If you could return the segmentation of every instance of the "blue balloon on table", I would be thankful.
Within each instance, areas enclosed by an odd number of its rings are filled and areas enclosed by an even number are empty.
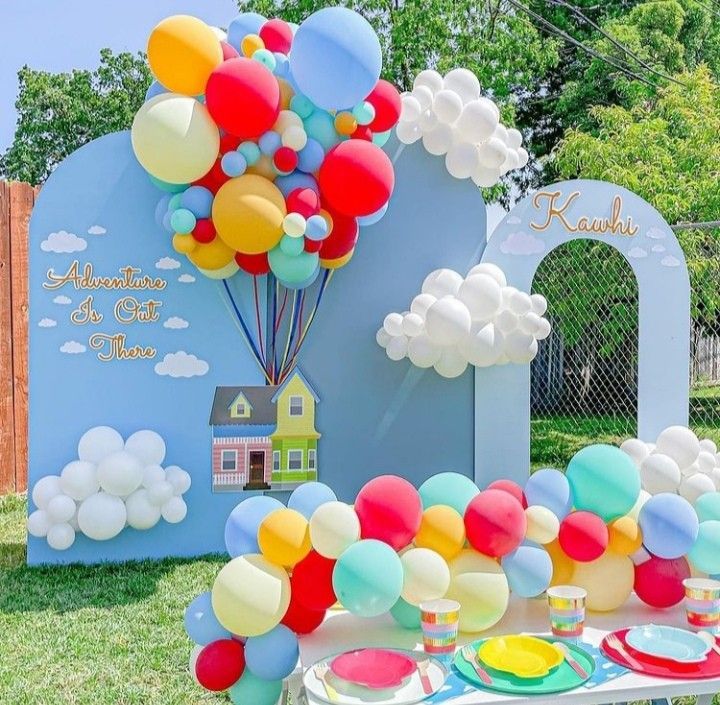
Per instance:
[[[330,502],[337,501],[337,497],[334,491],[328,486],[320,482],[305,482],[296,488],[289,497],[288,504],[289,508],[299,512],[309,520],[317,508],[323,504]]]
[[[258,34],[260,29],[268,19],[258,13],[250,12],[239,14],[236,18],[232,20],[227,30],[227,42],[237,50],[241,52],[242,39],[249,34]]]
[[[181,206],[189,210],[199,219],[205,219],[211,216],[212,205],[214,197],[212,192],[208,189],[202,186],[190,186],[190,187],[182,193],[180,200]]]
[[[535,597],[541,594],[549,587],[553,573],[553,564],[548,552],[539,546],[529,545],[521,545],[513,552],[503,557],[501,561],[501,565],[506,575],[511,590],[520,597],[527,598]]]
[[[294,632],[284,625],[280,624],[268,632],[262,635],[248,638],[245,647],[245,655],[246,665],[254,675],[265,681],[281,680],[289,676],[294,670],[297,665],[299,654],[298,638]]]
[[[273,511],[285,507],[282,503],[275,498],[263,495],[256,495],[248,498],[240,502],[229,515],[225,525],[224,538],[227,551],[231,558],[250,553],[259,553],[259,548],[257,537],[259,527],[264,518]]]
[[[282,692],[283,680],[266,681],[255,676],[250,670],[246,668],[240,680],[229,689],[228,694],[233,705],[276,705],[279,698]]]
[[[232,638],[232,634],[221,625],[217,619],[212,607],[211,592],[207,591],[196,597],[186,608],[184,619],[184,623],[187,634],[197,645],[204,646],[216,640]]]
[[[693,546],[698,536],[699,528],[699,523],[696,512],[687,500],[680,496],[672,493],[661,493],[650,498],[643,506],[640,512],[638,521],[643,535],[643,543],[646,549],[659,558],[670,559],[678,558],[688,553]]]
[[[524,491],[528,506],[539,505],[549,509],[561,520],[571,511],[573,504],[572,492],[568,480],[561,471],[551,468],[545,468],[537,471],[531,475],[526,484]]]

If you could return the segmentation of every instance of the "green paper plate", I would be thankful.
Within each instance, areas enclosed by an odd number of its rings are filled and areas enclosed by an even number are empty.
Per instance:
[[[538,694],[548,694],[571,690],[578,687],[587,681],[592,675],[595,669],[595,663],[592,656],[579,647],[568,643],[566,645],[576,659],[588,673],[588,677],[584,679],[579,676],[566,661],[545,677],[534,679],[522,679],[511,674],[484,666],[493,681],[493,685],[487,685],[482,682],[475,672],[472,666],[463,659],[459,650],[455,655],[454,664],[462,676],[476,687],[509,694],[527,695]],[[472,643],[473,648],[477,651],[485,640],[480,640]]]

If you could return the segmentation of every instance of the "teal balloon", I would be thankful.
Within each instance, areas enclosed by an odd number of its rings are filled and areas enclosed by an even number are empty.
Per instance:
[[[391,136],[392,130],[388,130],[388,131],[380,133],[374,133],[372,139],[373,143],[382,148],[387,142]]]
[[[304,122],[304,126],[307,136],[316,141],[327,151],[337,144],[341,141],[340,135],[335,130],[333,117],[325,111],[317,110],[310,115]]]
[[[272,72],[275,70],[277,62],[273,53],[266,49],[257,49],[252,55],[252,59],[262,64]]]
[[[287,282],[290,284],[298,284],[307,280],[319,269],[319,257],[317,253],[313,253],[303,252],[296,256],[289,256],[279,246],[272,249],[269,253],[268,258],[271,270],[276,277],[283,282]]]
[[[406,601],[400,598],[390,610],[390,613],[394,620],[401,626],[406,629],[413,630],[421,628],[421,616],[419,608],[406,602]]]
[[[283,252],[285,254],[291,257],[296,257],[304,250],[304,239],[301,237],[291,237],[285,234],[281,239],[279,246]]]
[[[238,682],[229,689],[228,694],[233,705],[276,705],[277,702],[282,692],[283,684],[283,680],[274,680],[270,681],[262,680],[254,675],[247,667],[242,676]]]
[[[703,522],[711,520],[720,520],[720,492],[709,492],[699,497],[695,503],[695,509],[699,521]]]
[[[688,558],[695,568],[703,572],[710,574],[714,574],[720,572],[720,521],[716,520],[710,520],[700,523],[697,538],[693,546],[688,554]]]
[[[301,94],[295,94],[290,102],[290,109],[301,117],[303,120],[309,117],[315,109],[315,107],[312,102],[305,96]]]
[[[470,501],[481,491],[468,476],[452,472],[444,472],[431,477],[420,486],[419,491],[424,510],[437,505],[446,505],[456,510],[463,517]]]
[[[375,110],[372,104],[366,101],[365,101],[355,106],[352,110],[352,114],[359,125],[368,125],[375,119]]]
[[[248,141],[243,141],[236,150],[245,158],[248,165],[253,165],[258,161],[261,155],[261,151],[258,145],[254,142]]]
[[[183,234],[187,234],[192,232],[196,225],[196,218],[192,211],[185,208],[179,208],[171,213],[170,221],[171,225],[175,232]]]
[[[631,457],[617,447],[598,443],[584,448],[574,455],[569,464],[566,473],[572,492],[575,509],[593,512],[608,522],[627,514],[635,505],[641,489],[640,474]]]
[[[319,266],[312,275],[307,279],[300,282],[291,282],[279,280],[281,285],[288,289],[293,290],[301,290],[306,288],[312,285],[316,281],[319,276],[321,270]]]
[[[339,558],[334,568],[332,580],[334,591],[342,605],[351,613],[364,617],[374,617],[388,612],[395,604],[400,597],[403,584],[403,569],[399,556],[388,544],[372,539],[366,539],[351,545]]]
[[[158,188],[163,191],[170,193],[180,193],[188,188],[189,184],[172,184],[161,180],[149,174],[148,174],[150,181]]]

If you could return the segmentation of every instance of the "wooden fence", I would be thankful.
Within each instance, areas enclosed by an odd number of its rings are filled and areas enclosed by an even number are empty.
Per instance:
[[[0,181],[0,494],[23,491],[27,488],[28,338],[28,224],[38,190],[24,183]]]

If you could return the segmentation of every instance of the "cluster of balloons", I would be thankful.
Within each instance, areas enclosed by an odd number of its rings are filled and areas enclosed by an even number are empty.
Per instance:
[[[509,171],[527,166],[529,154],[522,146],[523,136],[517,129],[505,127],[500,121],[500,113],[494,102],[486,97],[481,97],[481,87],[476,75],[467,69],[456,68],[444,76],[433,70],[422,71],[415,79],[412,92],[403,94],[401,119],[397,127],[397,136],[402,143],[411,144],[421,139],[424,147],[431,154],[445,157],[446,168],[453,177],[460,179],[471,178],[479,187],[492,187]]]
[[[332,6],[313,13],[299,26],[253,13],[242,13],[232,21],[226,33],[191,16],[175,15],[160,22],[150,34],[147,50],[149,66],[156,79],[134,120],[131,133],[134,155],[164,194],[156,208],[156,221],[173,235],[172,245],[209,278],[225,279],[240,271],[259,277],[271,272],[289,289],[307,288],[317,277],[321,268],[336,270],[352,258],[360,226],[375,223],[385,214],[394,185],[394,169],[382,148],[401,114],[401,97],[393,85],[381,79],[381,51],[378,37],[367,21],[349,9]]]
[[[479,367],[511,363],[528,364],[538,353],[538,341],[550,336],[551,324],[543,315],[547,309],[547,302],[541,294],[530,295],[509,285],[502,270],[494,264],[482,263],[472,268],[466,277],[448,268],[432,271],[424,280],[421,293],[413,299],[408,312],[388,314],[376,336],[377,343],[384,348],[389,359],[397,361],[407,358],[420,369],[433,367],[438,374],[451,379],[461,375],[469,364]]]
[[[48,546],[56,550],[65,550],[72,546],[78,532],[96,541],[111,540],[127,526],[138,530],[146,530],[155,526],[161,518],[170,523],[180,523],[187,515],[187,506],[182,496],[191,486],[191,476],[176,464],[162,468],[166,452],[165,442],[159,434],[150,430],[137,431],[124,440],[119,432],[109,426],[98,426],[90,429],[82,435],[78,444],[78,457],[63,468],[59,475],[49,475],[42,478],[33,486],[31,494],[36,510],[29,515],[27,525],[30,535],[47,539]]]

